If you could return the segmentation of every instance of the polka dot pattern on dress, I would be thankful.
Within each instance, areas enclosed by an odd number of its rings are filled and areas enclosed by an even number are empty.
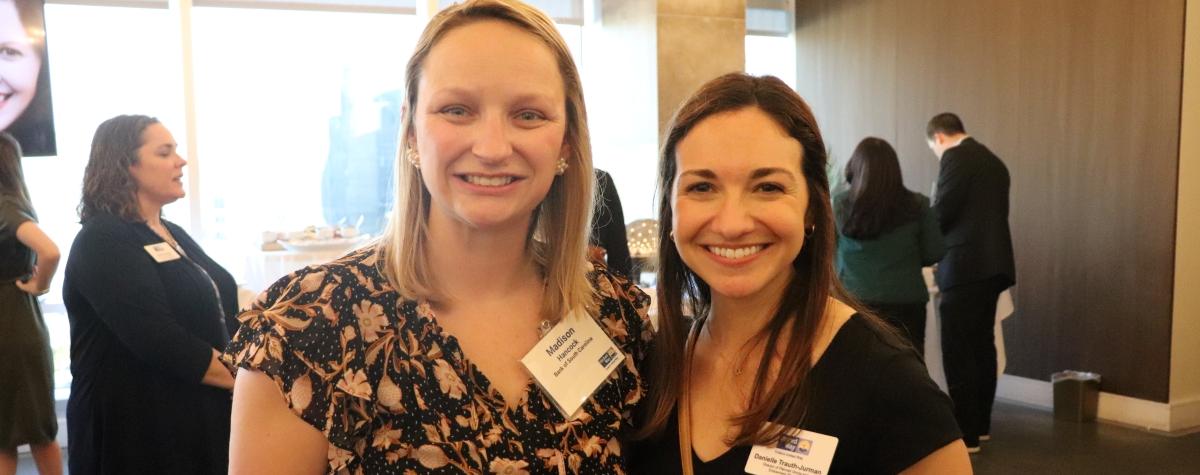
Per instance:
[[[324,433],[330,442],[329,473],[423,473],[579,474],[624,473],[625,459],[617,436],[630,429],[632,412],[645,391],[639,369],[654,334],[647,315],[650,300],[639,288],[594,264],[588,274],[597,294],[597,320],[626,356],[625,361],[587,401],[576,418],[566,421],[539,387],[531,382],[520,405],[509,409],[499,392],[465,357],[454,336],[443,333],[427,303],[402,298],[378,271],[378,255],[374,249],[363,249],[332,262],[302,269],[276,282],[239,318],[243,325],[222,357],[229,363],[268,374],[286,396],[290,408],[306,422]]]

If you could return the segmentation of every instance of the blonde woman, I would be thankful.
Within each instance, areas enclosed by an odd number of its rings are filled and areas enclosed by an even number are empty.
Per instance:
[[[619,439],[644,388],[638,369],[652,332],[646,317],[647,297],[631,285],[586,261],[593,178],[583,99],[578,74],[563,41],[546,15],[518,1],[467,1],[438,13],[425,29],[408,64],[398,200],[390,228],[377,245],[325,265],[306,268],[274,284],[241,319],[243,326],[226,355],[239,368],[234,397],[231,467],[233,473],[311,473],[492,472],[505,473],[622,472],[625,466]],[[591,390],[581,408],[564,416],[550,390],[535,382],[521,359],[540,353],[542,335],[577,321],[592,322],[625,358]]]

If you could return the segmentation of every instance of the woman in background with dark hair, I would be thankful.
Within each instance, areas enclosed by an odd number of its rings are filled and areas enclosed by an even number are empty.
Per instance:
[[[68,406],[69,472],[79,474],[226,474],[233,374],[217,357],[227,343],[236,313],[236,285],[231,275],[209,258],[182,228],[162,218],[162,207],[185,196],[182,180],[185,161],[177,152],[174,137],[156,118],[126,114],[105,121],[97,128],[85,172],[79,212],[83,226],[75,238],[66,266],[63,295],[71,326],[71,367],[73,378]]]
[[[57,154],[51,108],[49,66],[46,50],[42,1],[30,0],[0,0],[0,95],[5,97],[0,103],[0,131],[6,131],[14,136],[28,156],[43,156]]]
[[[61,451],[56,441],[58,427],[53,394],[53,366],[48,334],[37,298],[48,291],[59,261],[59,251],[56,245],[39,227],[23,177],[20,147],[10,134],[0,133],[0,339],[0,421],[0,475],[8,475],[16,472],[17,446],[29,444],[40,474],[60,474],[62,470]]]
[[[947,397],[933,383],[917,355],[883,323],[851,306],[833,272],[835,234],[829,198],[826,149],[810,108],[780,79],[733,73],[712,80],[684,102],[669,125],[660,160],[659,334],[655,342],[642,436],[648,439],[635,450],[630,472],[663,474],[794,473],[898,473],[969,474],[970,464]],[[682,316],[686,300],[696,316],[690,326]]]
[[[836,268],[840,281],[851,294],[908,336],[914,347],[923,355],[928,292],[920,268],[939,262],[945,252],[939,227],[928,197],[905,189],[896,152],[889,143],[879,138],[867,137],[858,144],[845,168],[845,177],[850,189],[833,196],[833,207],[838,229]]]

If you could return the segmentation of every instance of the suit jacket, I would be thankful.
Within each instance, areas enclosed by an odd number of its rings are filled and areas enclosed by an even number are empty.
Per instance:
[[[1010,185],[1010,176],[1004,163],[986,147],[968,136],[959,145],[945,151],[941,160],[934,206],[948,251],[938,266],[937,281],[940,289],[945,290],[957,285],[982,281],[995,277],[1001,277],[1008,287],[1015,283],[1015,268],[1011,235],[1008,221]]]

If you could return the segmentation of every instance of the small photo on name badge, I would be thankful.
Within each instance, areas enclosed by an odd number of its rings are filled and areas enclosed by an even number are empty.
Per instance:
[[[606,369],[615,361],[617,356],[617,352],[615,348],[611,348],[601,356],[598,361],[601,366]]]
[[[777,443],[777,448],[802,455],[809,455],[813,444],[812,440],[800,437],[788,435],[781,435]]]

